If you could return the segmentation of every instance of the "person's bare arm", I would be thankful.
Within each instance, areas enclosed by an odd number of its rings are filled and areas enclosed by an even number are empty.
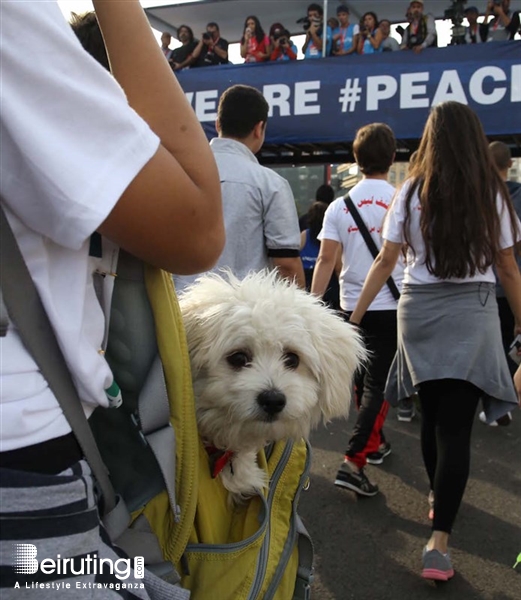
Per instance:
[[[378,28],[377,28],[374,36],[368,36],[370,43],[375,50],[377,50],[380,46],[383,40],[383,35],[380,29]]]
[[[273,265],[278,271],[280,276],[294,282],[304,290],[306,286],[305,281],[305,277],[302,262],[300,257],[274,257],[271,259]]]
[[[325,239],[321,241],[320,249],[316,264],[314,269],[311,289],[311,293],[321,298],[326,291],[337,262],[338,251],[341,245],[336,240]]]
[[[196,117],[152,33],[150,26],[138,0],[94,0],[94,4],[107,49],[112,73],[124,90],[130,105],[149,125],[161,140],[160,148],[125,191],[112,211],[99,229],[101,233],[138,257],[172,272],[189,275],[212,267],[224,247],[224,231],[219,178],[215,162],[203,131]]]
[[[363,286],[360,296],[353,312],[350,317],[350,321],[356,324],[360,323],[367,310],[387,280],[391,275],[395,267],[400,254],[402,250],[402,244],[392,242],[385,240],[381,249],[369,271]]]
[[[311,38],[309,30],[308,30],[306,34],[305,41],[302,48],[302,52],[305,53],[309,44],[311,40]]]
[[[220,58],[224,60],[228,60],[228,51],[220,47],[220,46],[216,44],[216,45],[213,46],[213,50],[216,55]]]
[[[514,316],[515,322],[515,328],[514,335],[521,334],[521,274],[515,258],[514,252],[512,247],[500,251],[496,263],[496,270],[498,278],[505,291],[508,302]]]
[[[514,384],[517,392],[519,404],[519,405],[521,409],[521,363],[514,374]]]
[[[194,61],[200,56],[204,42],[204,38],[200,38],[202,39],[200,40],[195,48],[192,53],[192,62],[196,62]]]
[[[312,24],[309,30],[312,39],[314,43],[318,50],[322,50],[323,44],[323,38],[318,35],[319,25]],[[326,34],[326,32],[323,33]]]

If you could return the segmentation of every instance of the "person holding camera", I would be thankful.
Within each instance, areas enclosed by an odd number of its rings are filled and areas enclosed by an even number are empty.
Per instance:
[[[471,44],[482,43],[484,40],[483,35],[487,32],[484,32],[483,25],[478,23],[479,11],[476,6],[472,6],[465,9],[464,13],[469,25],[466,27],[465,40],[465,44]]]
[[[421,53],[426,47],[437,47],[437,37],[435,21],[432,15],[428,14],[423,14],[424,4],[423,0],[415,0],[410,3],[409,7],[411,22],[405,30],[402,39],[401,50],[412,50],[416,53]]]
[[[356,53],[358,44],[359,26],[358,24],[350,24],[349,19],[349,8],[345,5],[340,5],[337,9],[337,16],[339,23],[339,27],[333,31],[333,40],[334,46],[333,51],[333,55],[338,56],[347,55]]]
[[[245,63],[263,62],[269,59],[271,52],[270,41],[268,37],[265,33],[257,17],[252,15],[245,19],[244,33],[241,39],[241,44],[240,48],[241,56],[245,59]]]
[[[214,22],[207,23],[206,32],[202,33],[202,37],[192,54],[193,62],[192,67],[196,67],[213,66],[228,63],[228,41],[220,37],[220,30],[218,24]]]
[[[358,54],[367,54],[378,53],[383,51],[382,43],[383,39],[383,35],[380,29],[376,13],[371,11],[366,13],[361,17],[360,33],[358,39]]]
[[[520,27],[520,18],[519,11],[510,12],[510,0],[489,0],[486,11],[484,21],[482,26],[483,30],[483,38],[485,42],[496,41],[505,41],[512,40]],[[494,16],[489,23],[490,15]]]
[[[306,33],[305,42],[302,49],[305,59],[312,59],[321,58],[323,54],[323,41],[324,35],[323,12],[323,7],[319,4],[313,3],[308,6],[307,13],[307,17],[297,22],[302,22]],[[326,24],[326,56],[331,55],[332,43],[332,29]]]
[[[282,61],[297,60],[297,47],[291,40],[289,31],[285,29],[281,23],[274,23],[270,29],[270,39],[272,51],[270,57],[270,61]]]

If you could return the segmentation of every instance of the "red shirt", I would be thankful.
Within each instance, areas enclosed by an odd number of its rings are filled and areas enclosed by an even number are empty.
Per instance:
[[[267,58],[256,56],[259,54],[266,54],[269,43],[269,39],[266,35],[261,42],[258,42],[255,36],[252,36],[247,42],[247,53],[245,58],[245,62],[261,62],[267,60]]]

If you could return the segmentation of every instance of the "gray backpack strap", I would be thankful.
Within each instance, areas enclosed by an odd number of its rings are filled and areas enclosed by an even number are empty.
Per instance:
[[[311,585],[314,578],[313,559],[314,551],[312,542],[309,534],[300,517],[296,514],[297,524],[298,545],[299,561],[293,599],[291,600],[310,600],[311,596]]]
[[[176,440],[175,433],[170,423],[170,412],[166,384],[161,360],[158,354],[154,362],[149,376],[139,396],[138,408],[142,431],[156,459],[165,483],[171,507],[174,512],[174,519],[179,522],[179,507],[176,500],[176,484],[175,480],[176,470]]]
[[[0,273],[2,294],[9,316],[16,325],[21,338],[49,385],[60,405],[96,478],[102,494],[104,515],[112,511],[116,505],[116,496],[108,476],[108,472],[102,460],[84,412],[76,389],[61,350],[38,293],[19,248],[2,206],[0,204]]]

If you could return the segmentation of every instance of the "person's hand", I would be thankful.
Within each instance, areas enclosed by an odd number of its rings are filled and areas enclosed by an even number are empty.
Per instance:
[[[423,51],[423,47],[422,45],[418,45],[413,47],[413,51],[417,54],[419,54]]]
[[[519,405],[521,409],[521,363],[514,374],[514,384],[517,392]]]
[[[178,63],[174,61],[170,61],[171,66],[174,71],[179,70],[181,65]]]

